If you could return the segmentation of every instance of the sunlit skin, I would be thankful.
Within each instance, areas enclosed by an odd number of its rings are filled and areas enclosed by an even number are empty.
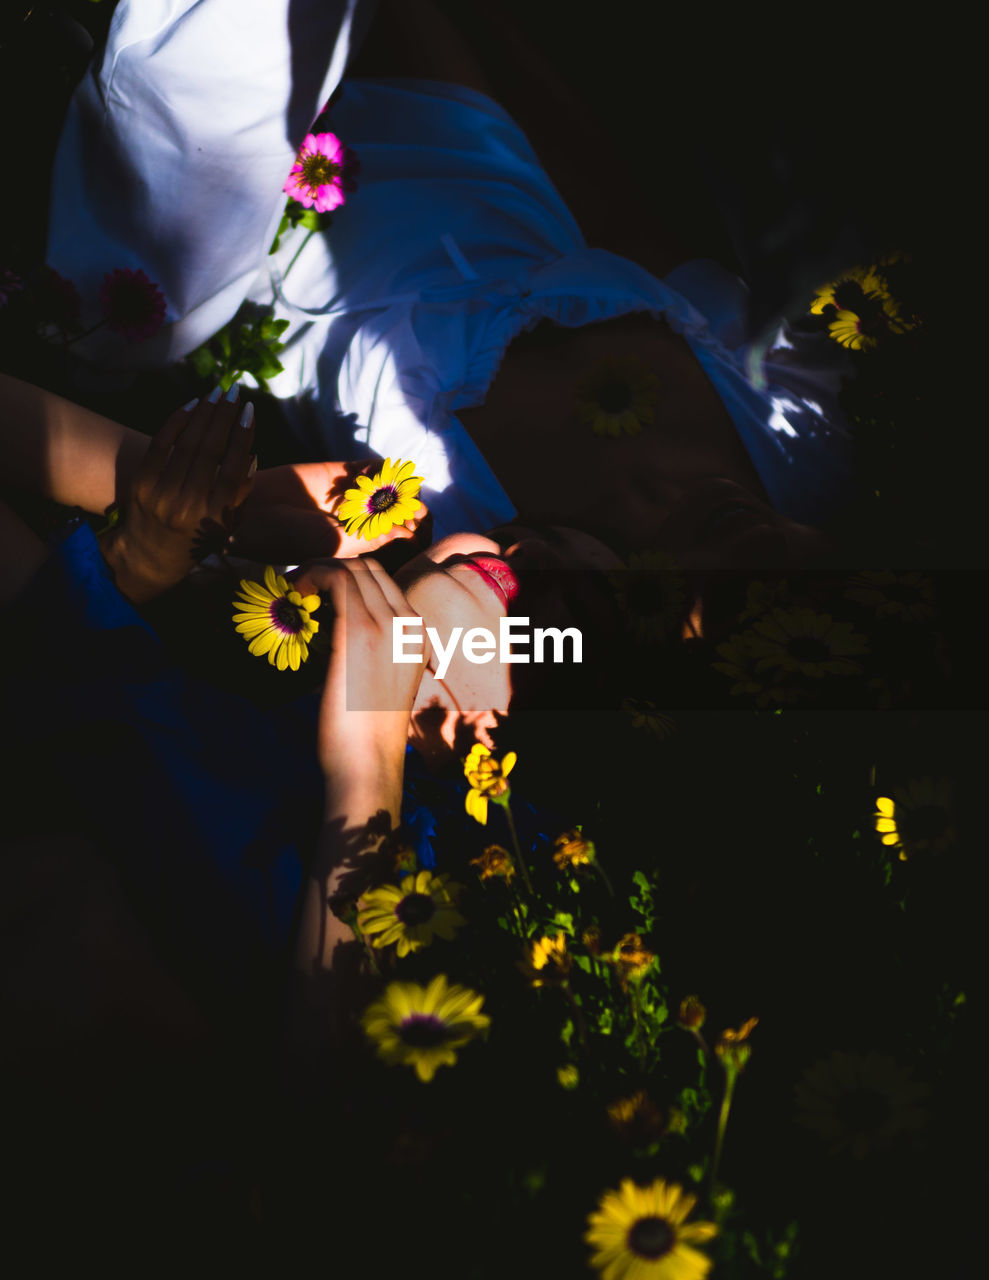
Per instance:
[[[560,544],[554,545],[522,525],[510,525],[494,531],[499,537],[465,533],[450,535],[431,546],[401,569],[395,578],[413,609],[445,638],[456,627],[483,627],[497,635],[499,619],[510,614],[530,617],[530,626],[565,627],[575,625],[563,601],[549,590],[530,597],[524,587],[532,571],[572,568],[607,570],[620,565],[619,557],[596,539],[578,530],[555,528]],[[513,696],[512,667],[495,659],[485,664],[471,663],[458,646],[442,681],[435,677],[436,657],[429,658],[413,706],[410,737],[427,757],[443,753],[439,743],[452,750],[468,734],[493,749],[492,731],[507,713]],[[510,604],[491,579],[468,564],[472,557],[492,558],[508,565],[522,585],[521,597]]]

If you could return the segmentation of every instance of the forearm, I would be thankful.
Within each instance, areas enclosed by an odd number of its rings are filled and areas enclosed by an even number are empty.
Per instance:
[[[96,514],[102,512],[125,492],[148,447],[149,437],[71,402],[59,396],[5,374],[0,374],[0,448],[6,479],[17,487]]]
[[[379,877],[381,848],[400,821],[403,751],[397,750],[374,768],[355,760],[327,779],[323,826],[315,855],[303,888],[290,995],[288,1034],[289,1057],[296,1070],[322,1071],[332,1056],[339,1060],[356,1041],[357,1014],[372,996],[376,978],[364,949],[348,923],[356,909],[356,901]]]
[[[295,955],[297,972],[304,974],[332,971],[346,948],[356,941],[354,932],[341,916],[367,886],[380,846],[400,821],[402,775],[402,756],[396,752],[395,758],[382,762],[372,769],[350,766],[349,771],[327,779],[323,827],[305,889]]]

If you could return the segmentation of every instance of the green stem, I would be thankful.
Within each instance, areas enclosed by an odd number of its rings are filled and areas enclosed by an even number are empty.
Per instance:
[[[561,985],[572,1011],[581,1047],[586,1049],[587,1043],[587,1031],[586,1022],[568,981],[566,981]]]
[[[314,234],[316,234],[315,230],[310,230],[306,235],[295,254],[282,274],[282,278],[286,277],[305,248]]]
[[[519,936],[524,944],[527,940],[527,936],[524,922],[521,910],[521,899],[510,879],[507,884],[512,901],[512,905],[513,911],[518,928]]]
[[[501,807],[505,815],[517,862],[527,889],[530,896],[534,896],[534,891],[525,862],[523,858],[510,808],[510,804],[506,802]]]
[[[710,1050],[704,1037],[698,1028],[690,1028],[690,1032],[697,1042],[706,1058],[710,1058]]]
[[[717,1134],[710,1175],[710,1185],[713,1192],[715,1186],[723,1149],[724,1138],[731,1107],[737,1074],[733,1069],[727,1067],[725,1089],[719,1114]]]
[[[629,984],[628,989],[629,1000],[631,1005],[638,1047],[638,1053],[640,1069],[645,1070],[647,1050],[642,1022],[638,988],[633,984]]]
[[[614,890],[611,881],[600,862],[595,857],[592,865],[603,880],[610,896],[614,899]]]
[[[105,318],[92,327],[76,335],[72,338],[64,339],[63,345],[66,347],[89,336],[106,325],[107,321]]]

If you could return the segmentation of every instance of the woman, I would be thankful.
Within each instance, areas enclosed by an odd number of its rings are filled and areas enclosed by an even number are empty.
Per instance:
[[[362,159],[361,189],[324,236],[295,232],[268,261],[256,221],[277,214],[272,181],[241,162],[237,201],[191,220],[175,177],[156,206],[156,253],[170,256],[157,274],[182,317],[189,286],[236,304],[235,293],[271,305],[289,324],[284,372],[271,384],[285,404],[302,449],[311,457],[412,456],[426,477],[423,492],[440,533],[490,527],[514,516],[583,528],[623,551],[657,545],[688,559],[743,567],[792,564],[821,549],[810,531],[840,510],[850,484],[845,434],[833,399],[839,371],[820,360],[813,341],[783,331],[756,387],[748,369],[744,285],[710,262],[689,262],[661,239],[608,155],[599,130],[571,101],[562,117],[580,124],[568,132],[541,130],[538,98],[522,89],[511,108],[539,141],[545,172],[520,127],[490,96],[490,82],[449,23],[424,0],[383,5],[329,117],[332,128]],[[56,164],[56,182],[72,180],[86,139],[85,102],[104,102],[103,136],[113,135],[115,158],[89,166],[91,190],[113,177],[115,253],[147,236],[140,214],[120,212],[118,178],[153,166],[154,140],[139,149],[127,144],[141,114],[122,110],[119,85],[151,85],[172,47],[174,64],[197,21],[221,16],[223,0],[214,0],[166,26],[155,41],[125,40],[126,3],[102,65],[82,88]],[[233,61],[223,72],[224,134],[202,108],[213,86],[186,73],[179,100],[168,97],[182,145],[170,150],[169,166],[229,164],[229,135],[239,149],[259,139],[254,86]],[[49,260],[61,269],[105,270],[107,218],[93,198],[95,240],[80,236],[55,192]],[[638,434],[614,440],[596,436],[580,416],[616,395],[628,404],[651,376],[659,382]],[[200,248],[217,239],[237,245],[247,237],[255,256],[211,268]],[[173,359],[189,347],[172,326],[154,357]],[[276,48],[264,83],[267,96],[287,84]],[[530,87],[552,74],[529,57],[516,79]],[[622,385],[606,372],[614,356],[633,362]],[[202,266],[182,267],[186,242]],[[587,157],[587,136],[594,137],[597,159]],[[237,45],[251,48],[249,27]],[[241,111],[246,127],[230,129]]]

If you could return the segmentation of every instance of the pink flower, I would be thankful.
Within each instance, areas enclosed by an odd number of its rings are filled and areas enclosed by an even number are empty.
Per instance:
[[[157,332],[164,320],[166,312],[166,301],[158,286],[142,271],[123,268],[105,275],[99,295],[106,322],[110,328],[121,333],[128,341],[145,341]]]
[[[283,188],[284,192],[307,208],[315,207],[317,212],[329,212],[345,203],[344,190],[353,191],[356,186],[352,178],[359,168],[353,155],[333,133],[308,134],[303,142],[289,176]]]

